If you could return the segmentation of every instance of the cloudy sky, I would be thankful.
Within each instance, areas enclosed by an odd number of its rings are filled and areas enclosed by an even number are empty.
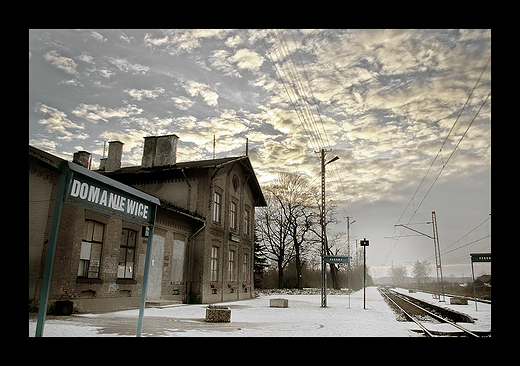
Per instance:
[[[339,160],[327,166],[327,188],[338,207],[339,224],[329,228],[335,232],[346,231],[345,215],[357,221],[351,226],[353,239],[369,239],[368,262],[374,276],[384,275],[391,264],[411,267],[409,263],[433,257],[433,240],[420,236],[396,237],[413,233],[393,225],[411,223],[413,228],[431,235],[431,211],[436,211],[442,251],[452,251],[443,256],[444,274],[470,275],[469,252],[491,251],[491,97],[483,104],[491,90],[491,30],[186,30],[29,30],[29,144],[71,161],[74,151],[85,150],[93,153],[93,169],[99,165],[104,141],[119,140],[124,143],[122,166],[140,165],[144,136],[176,133],[179,137],[178,161],[212,159],[215,134],[217,157],[244,155],[246,137],[249,141],[249,153],[261,184],[268,185],[279,171],[300,172],[319,185],[320,162],[314,151],[320,148],[332,149],[326,157],[340,156]],[[487,263],[476,270],[489,270]]]

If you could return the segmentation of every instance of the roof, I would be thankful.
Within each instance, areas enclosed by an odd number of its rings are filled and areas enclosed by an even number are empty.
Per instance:
[[[230,157],[215,159],[195,161],[181,162],[171,165],[147,168],[140,166],[123,167],[114,171],[104,173],[100,171],[100,173],[110,176],[131,175],[141,175],[175,171],[175,170],[188,169],[207,169],[211,168],[216,169],[220,168],[228,164],[235,163],[240,163],[244,168],[252,173],[250,178],[248,181],[256,202],[255,206],[260,207],[264,207],[267,205],[260,186],[255,174],[250,160],[248,156],[241,156],[239,157]]]
[[[142,174],[151,173],[181,169],[196,169],[213,168],[217,168],[223,165],[244,157],[228,157],[224,158],[207,160],[196,161],[182,162],[171,165],[160,166],[158,167],[146,168],[141,166],[137,166],[123,167],[114,171],[108,172],[104,174]]]
[[[241,156],[239,157],[229,157],[216,159],[182,162],[171,165],[149,168],[145,168],[138,166],[124,167],[111,172],[95,171],[94,172],[113,177],[120,175],[125,175],[146,174],[171,171],[183,169],[205,169],[212,168],[217,169],[231,163],[239,163],[243,166],[245,170],[249,170],[252,173],[248,182],[252,191],[256,207],[263,207],[267,206],[265,199],[250,160],[248,156]],[[29,155],[34,157],[44,163],[57,170],[61,162],[67,161],[56,156],[29,145]]]
[[[29,155],[34,157],[44,163],[56,169],[58,168],[61,162],[65,160],[37,148],[30,145],[29,146]]]

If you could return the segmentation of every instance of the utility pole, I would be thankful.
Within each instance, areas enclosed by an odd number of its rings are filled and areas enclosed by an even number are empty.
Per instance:
[[[321,300],[321,307],[327,307],[326,298],[326,283],[325,270],[324,255],[326,255],[325,250],[325,234],[326,230],[325,221],[325,150],[321,148],[321,212],[320,219],[322,235],[321,236],[321,252],[322,256],[321,267],[322,277]]]
[[[441,261],[441,257],[439,240],[438,229],[436,219],[435,211],[432,211],[432,227],[434,244],[435,252],[436,267],[437,277],[439,296],[439,302],[445,302],[444,288],[442,268]],[[440,282],[438,281],[440,277]],[[442,300],[441,298],[442,295]]]
[[[351,217],[346,216],[347,230],[347,255],[350,256],[350,224],[352,224],[356,222],[356,220],[350,221]]]
[[[330,162],[325,163],[325,149],[321,149],[321,209],[320,222],[322,231],[321,242],[322,246],[321,251],[322,256],[321,261],[322,282],[321,295],[321,307],[327,307],[326,296],[326,268],[324,256],[326,255],[326,235],[325,202],[325,167],[326,165],[339,159],[338,155],[329,161]]]
[[[441,262],[441,256],[439,240],[438,230],[435,211],[432,211],[432,221],[426,223],[432,225],[433,236],[426,234],[402,224],[398,224],[393,226],[400,226],[420,234],[434,240],[434,249],[436,265],[436,271],[438,288],[439,298],[439,302],[445,302],[444,286],[443,279],[442,267]]]

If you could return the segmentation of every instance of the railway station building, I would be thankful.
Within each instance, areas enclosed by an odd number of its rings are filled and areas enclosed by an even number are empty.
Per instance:
[[[124,144],[119,141],[109,142],[108,157],[100,161],[99,173],[158,198],[161,204],[156,215],[146,302],[211,303],[252,298],[253,292],[254,229],[255,207],[267,205],[248,156],[232,157],[199,161],[177,162],[177,135],[145,137],[141,166],[120,167]],[[83,312],[138,307],[141,293],[148,232],[143,226],[63,202],[49,301],[51,305],[57,301],[71,301],[75,311]],[[59,177],[57,168],[63,159],[29,145],[29,306],[36,309],[39,305],[47,248]],[[81,151],[74,154],[73,162],[89,169],[91,163],[91,154]]]

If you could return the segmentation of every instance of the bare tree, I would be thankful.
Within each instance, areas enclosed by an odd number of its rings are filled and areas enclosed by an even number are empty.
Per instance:
[[[314,233],[319,225],[319,211],[315,204],[317,197],[317,191],[303,175],[292,173],[279,173],[277,179],[268,187],[264,190],[268,206],[258,210],[259,231],[266,245],[268,258],[277,263],[279,279],[278,287],[283,288],[283,272],[288,263],[294,260],[296,268],[298,289],[303,287],[302,273],[306,258],[313,244],[317,242]]]
[[[262,241],[266,248],[265,253],[267,258],[275,262],[278,270],[278,288],[283,288],[283,272],[288,263],[294,259],[294,247],[290,244],[289,228],[285,221],[283,213],[279,203],[275,198],[270,189],[265,189],[264,194],[266,200],[267,206],[259,208],[256,214],[257,218],[259,240]]]
[[[392,266],[389,271],[390,271],[390,275],[392,279],[394,286],[401,286],[404,284],[407,273],[406,268],[403,266]]]
[[[326,204],[325,217],[325,221],[326,225],[333,224],[338,224],[338,221],[335,217],[337,207],[333,202],[329,202]],[[337,237],[332,241],[328,240],[326,231],[324,240],[325,244],[325,255],[339,255],[339,247]],[[333,288],[338,290],[341,288],[339,282],[338,269],[335,264],[329,263],[331,277]],[[321,246],[321,237],[322,235],[321,226],[318,218],[318,224],[314,226],[310,229],[316,236]],[[317,195],[316,200],[318,211],[318,215],[322,214],[321,213],[321,200]],[[320,258],[321,256],[321,248],[320,246],[319,253]]]
[[[307,240],[312,227],[316,225],[319,217],[313,204],[317,196],[316,188],[311,186],[307,178],[302,175],[293,173],[279,173],[278,177],[271,188],[271,192],[279,203],[288,227],[295,254],[295,262],[297,274],[297,285],[299,289],[303,289],[302,280],[302,270],[305,263],[305,257],[310,247],[311,241]]]
[[[413,276],[416,280],[418,284],[422,284],[426,283],[427,279],[430,275],[432,271],[430,264],[426,261],[421,262],[417,260],[415,264],[414,265],[412,274]]]

